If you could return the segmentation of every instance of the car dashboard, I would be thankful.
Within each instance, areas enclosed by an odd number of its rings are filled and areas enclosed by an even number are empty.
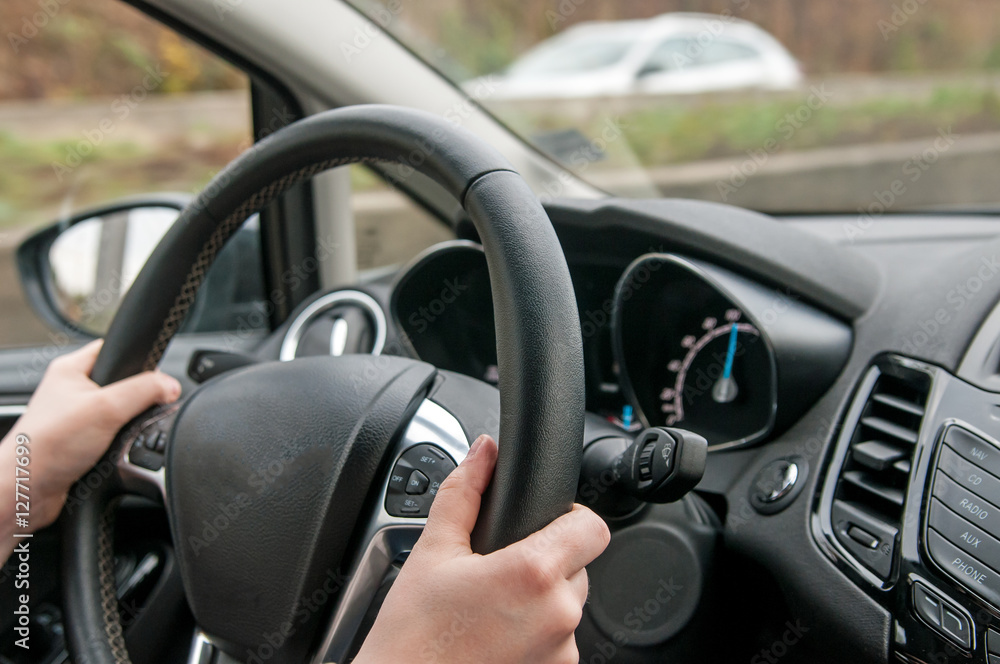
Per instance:
[[[808,661],[835,647],[840,657],[863,660],[1000,662],[1000,501],[1000,315],[994,312],[1000,289],[995,256],[1000,223],[987,215],[892,215],[862,227],[854,216],[772,218],[725,206],[687,201],[558,201],[547,204],[574,283],[584,346],[588,427],[603,425],[604,435],[632,435],[648,426],[678,426],[706,436],[711,449],[706,476],[696,491],[713,510],[740,579],[699,568],[696,574],[746,586],[746,569],[761,567],[769,582],[751,592],[782,594],[773,617],[792,614],[807,627],[792,661]],[[379,352],[411,356],[495,385],[499,378],[487,257],[470,225],[459,225],[459,239],[433,247],[399,270],[348,289],[377,301],[385,320],[370,315],[362,337],[386,339]],[[631,634],[623,619],[593,611],[586,616],[580,630],[581,649],[610,638],[637,663],[688,652],[676,644],[707,630],[696,618],[669,643],[651,647],[643,634],[656,632],[657,620]],[[626,543],[618,553],[647,566],[657,559]],[[657,518],[655,508],[648,517],[613,526],[616,537]],[[768,634],[765,618],[747,619],[747,630]],[[317,335],[327,340],[333,327],[327,322]],[[703,603],[710,590],[699,585]]]
[[[838,661],[970,662],[992,664],[1000,661],[1000,292],[1000,221],[991,216],[950,214],[888,215],[872,222],[853,215],[771,217],[723,205],[678,200],[640,201],[606,199],[594,201],[560,200],[545,203],[573,279],[584,347],[588,444],[606,438],[629,439],[647,426],[679,427],[704,435],[711,448],[704,477],[695,492],[676,504],[650,506],[609,522],[614,536],[608,553],[590,568],[591,598],[577,635],[583,662],[610,656],[624,662],[689,661],[824,661],[834,652]],[[355,352],[412,357],[496,386],[499,376],[488,258],[471,224],[462,222],[456,239],[431,248],[400,269],[368,275],[355,284],[314,294],[270,335],[180,335],[168,350],[161,367],[195,387],[189,364],[194,351],[238,352],[259,360],[297,360]],[[594,487],[580,486],[581,502]]]

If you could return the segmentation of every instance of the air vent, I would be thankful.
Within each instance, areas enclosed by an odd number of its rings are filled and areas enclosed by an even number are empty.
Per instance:
[[[902,519],[912,464],[930,388],[931,378],[926,372],[892,363],[872,370],[864,385],[871,385],[855,423],[837,485],[832,506],[832,525],[837,539],[864,565],[885,581],[890,578],[896,543]]]
[[[386,320],[380,305],[370,296],[359,291],[345,290],[327,294],[310,303],[292,322],[281,346],[279,359],[286,361],[301,357],[324,355],[339,355],[356,353],[378,355],[383,350],[387,331]]]

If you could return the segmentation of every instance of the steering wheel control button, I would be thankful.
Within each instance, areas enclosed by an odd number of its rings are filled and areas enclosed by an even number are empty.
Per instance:
[[[390,493],[405,493],[405,491],[409,477],[413,470],[411,466],[406,461],[398,461],[390,475],[389,489]]]
[[[922,583],[914,582],[913,586],[912,601],[914,610],[919,617],[937,632],[957,645],[968,650],[972,649],[973,639],[973,624],[971,619],[965,611]]]
[[[401,503],[400,511],[404,514],[417,514],[421,512],[423,507],[423,502],[412,498],[406,498]]]
[[[152,471],[158,471],[163,467],[165,451],[168,436],[166,432],[161,430],[154,423],[138,433],[132,443],[128,453],[128,461],[134,465]]]
[[[788,507],[798,496],[805,486],[808,469],[808,463],[802,457],[789,457],[771,461],[758,472],[750,487],[750,503],[761,514],[774,514]]]
[[[452,458],[434,445],[423,443],[407,449],[396,463],[390,475],[385,505],[386,511],[392,516],[413,518],[426,517],[429,513],[430,507],[440,485],[456,466]]]
[[[405,490],[407,494],[416,495],[420,495],[425,494],[430,484],[428,477],[418,470],[413,470],[410,475]]]
[[[887,580],[891,575],[898,530],[872,517],[860,508],[841,500],[837,500],[833,502],[832,515],[835,535],[839,543],[866,567],[881,578]]]

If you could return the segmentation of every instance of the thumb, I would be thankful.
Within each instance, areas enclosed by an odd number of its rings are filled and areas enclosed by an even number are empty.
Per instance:
[[[122,380],[102,388],[102,392],[114,406],[122,425],[145,410],[155,405],[174,402],[181,394],[181,385],[176,379],[158,371],[148,371]]]
[[[470,535],[478,517],[482,496],[492,477],[497,457],[497,444],[491,437],[482,434],[473,444],[466,458],[442,483],[432,505],[422,539],[426,540],[430,546],[450,549],[454,554],[471,553]]]

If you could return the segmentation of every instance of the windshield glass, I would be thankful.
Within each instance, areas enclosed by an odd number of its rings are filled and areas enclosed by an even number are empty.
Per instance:
[[[526,140],[593,185],[618,195],[683,197],[724,202],[770,212],[844,212],[873,214],[925,208],[989,208],[998,201],[995,173],[1000,155],[1000,4],[994,0],[906,0],[892,4],[879,0],[806,0],[763,2],[748,0],[655,0],[649,3],[596,0],[429,0],[419,3],[350,0],[354,5],[463,89]]]

